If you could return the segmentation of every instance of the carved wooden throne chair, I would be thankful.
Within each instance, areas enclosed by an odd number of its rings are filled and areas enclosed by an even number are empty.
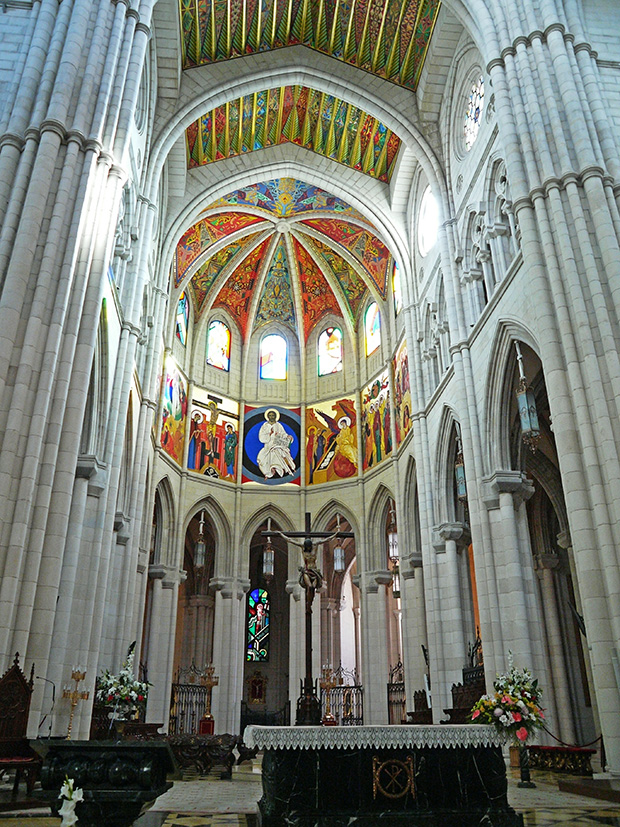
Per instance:
[[[26,736],[26,732],[34,680],[34,664],[28,681],[19,665],[19,654],[16,653],[13,664],[0,679],[0,772],[15,770],[15,780],[13,788],[13,799],[17,796],[18,788],[21,775],[25,775],[28,794],[32,792],[40,771],[41,759],[30,746]]]

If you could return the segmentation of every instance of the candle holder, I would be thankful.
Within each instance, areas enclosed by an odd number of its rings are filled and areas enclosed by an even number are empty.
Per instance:
[[[325,691],[325,714],[320,722],[324,726],[336,726],[337,722],[331,711],[331,690],[337,685],[337,679],[331,667],[324,666],[322,670],[322,675],[319,684],[321,689]]]
[[[213,687],[219,685],[219,677],[214,674],[215,669],[213,664],[208,664],[200,677],[201,684],[206,687],[206,699],[205,712],[199,723],[199,734],[213,734],[214,730],[214,720],[211,711],[211,699]]]
[[[63,699],[69,699],[71,705],[69,721],[66,739],[71,741],[71,735],[74,715],[76,706],[80,700],[89,700],[89,691],[83,691],[79,689],[79,684],[85,679],[86,671],[86,667],[74,666],[72,669],[71,679],[76,683],[73,689],[70,685],[66,685],[63,689],[62,695]]]

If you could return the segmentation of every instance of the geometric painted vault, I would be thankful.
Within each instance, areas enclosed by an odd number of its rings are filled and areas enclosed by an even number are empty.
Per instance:
[[[293,45],[303,45],[412,90],[416,89],[440,6],[439,0],[242,0],[179,0],[182,58],[183,69]]]
[[[288,143],[294,143],[389,184],[395,166],[401,143],[400,138],[376,118],[357,107],[333,96],[302,86],[285,86],[251,94],[228,102],[208,112],[186,129],[187,165],[192,168],[267,147]]]
[[[275,319],[306,340],[314,328],[327,315],[348,319],[353,327],[357,326],[362,306],[370,292],[376,299],[386,299],[395,263],[387,247],[360,213],[340,199],[319,188],[291,178],[281,178],[249,186],[221,198],[204,211],[199,221],[185,232],[177,244],[173,266],[174,286],[186,285],[196,322],[206,308],[224,308],[237,325],[244,340],[255,329]]]

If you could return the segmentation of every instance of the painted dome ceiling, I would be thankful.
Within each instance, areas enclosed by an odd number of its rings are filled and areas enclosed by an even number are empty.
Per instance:
[[[440,5],[438,0],[179,0],[183,68],[187,69],[219,61],[293,45],[304,45],[412,90],[416,88]]]
[[[306,340],[315,326],[326,316],[339,317],[352,327],[356,326],[361,308],[370,293],[377,300],[385,299],[390,288],[394,262],[389,250],[358,211],[340,199],[318,188],[290,178],[283,178],[253,185],[229,194],[210,205],[198,222],[185,232],[176,246],[173,270],[175,287],[184,286],[191,298],[195,322],[210,308],[223,308],[235,321],[244,340],[257,328],[274,321],[281,323]]]
[[[413,91],[417,88],[440,6],[440,0],[179,0],[182,64],[184,70],[221,61],[295,45],[303,45]],[[337,97],[309,87],[288,85],[266,89],[239,97],[206,112],[186,129],[185,138],[188,169],[276,145],[293,143],[374,177],[389,184],[399,154],[401,139],[370,113]]]

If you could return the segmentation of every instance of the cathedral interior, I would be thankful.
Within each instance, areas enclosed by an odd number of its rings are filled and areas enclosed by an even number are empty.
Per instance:
[[[320,577],[312,612],[312,671],[340,724],[439,723],[456,708],[454,686],[476,684],[479,698],[511,664],[529,669],[543,689],[547,730],[565,744],[604,743],[601,770],[620,775],[620,8],[613,0],[193,0],[5,0],[0,16],[0,663],[3,672],[18,652],[25,671],[36,670],[27,734],[63,736],[71,719],[75,738],[88,739],[96,716],[96,678],[120,671],[131,647],[135,676],[149,685],[142,719],[172,732],[198,731],[207,673],[217,678],[209,691],[215,733],[240,733],[247,723],[292,724],[306,662],[303,530],[323,534],[313,546]],[[74,705],[58,696],[80,663],[89,697]]]

